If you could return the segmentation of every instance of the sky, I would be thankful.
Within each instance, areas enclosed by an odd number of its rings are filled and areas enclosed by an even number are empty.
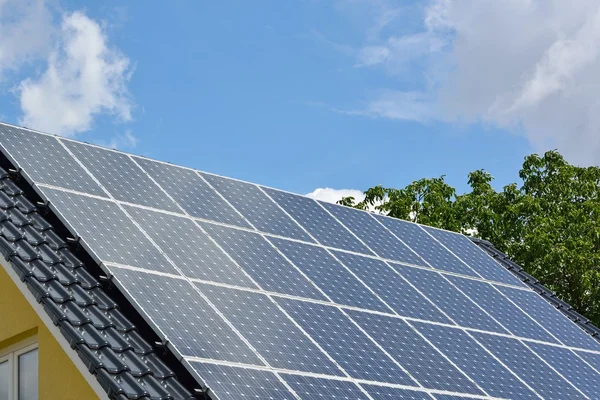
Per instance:
[[[467,190],[467,173],[479,168],[491,172],[497,189],[516,180],[525,155],[557,148],[572,164],[600,165],[600,4],[595,0],[569,2],[554,0],[438,0],[414,1],[357,0],[191,1],[148,1],[0,0],[0,117],[2,121],[102,145],[145,156],[333,201],[347,194],[357,195],[374,184],[400,188],[419,178],[442,176],[460,192]]]

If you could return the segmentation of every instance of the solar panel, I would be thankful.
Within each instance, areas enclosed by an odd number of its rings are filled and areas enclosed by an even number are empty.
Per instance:
[[[380,216],[248,183],[0,124],[0,147],[5,157],[23,172],[28,181],[84,246],[160,337],[215,399],[446,399],[538,398],[559,399],[600,398],[600,344],[462,235]]]

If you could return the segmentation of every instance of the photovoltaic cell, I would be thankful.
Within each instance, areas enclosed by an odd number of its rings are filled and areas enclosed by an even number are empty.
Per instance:
[[[319,344],[350,376],[361,379],[400,384],[415,385],[412,380],[343,314],[338,309],[334,307],[282,298],[276,300]]]
[[[357,275],[361,279],[383,300],[399,315],[409,317],[445,323],[452,323],[438,309],[412,287],[397,273],[383,261],[372,258],[341,252],[334,252],[335,256]]]
[[[508,330],[516,336],[540,340],[552,343],[558,342],[540,326],[521,311],[491,285],[487,283],[473,280],[464,279],[456,277],[448,277],[452,282],[464,292],[468,293],[470,298],[482,307]]]
[[[600,354],[586,352],[580,351],[575,351],[575,352],[578,356],[584,360],[596,371],[600,373]]]
[[[326,300],[326,299],[309,281],[278,253],[276,249],[259,234],[206,223],[201,223],[202,226],[217,243],[265,290],[298,296]]]
[[[380,301],[356,278],[323,248],[281,239],[269,239],[295,265],[299,268],[322,290],[336,303],[380,311],[389,313],[391,310]]]
[[[407,400],[429,400],[432,398],[424,392],[416,391],[392,387],[381,386],[362,384],[362,386],[374,400],[396,400],[400,399]]]
[[[107,197],[106,193],[93,180],[60,143],[56,137],[39,134],[34,134],[25,130],[0,124],[0,145],[28,175],[33,181],[100,196]]]
[[[332,375],[342,375],[342,373],[310,339],[265,295],[203,284],[196,284],[200,289],[272,367]]]
[[[600,344],[589,335],[579,328],[569,320],[559,311],[536,293],[532,291],[519,290],[506,287],[496,286],[503,294],[515,303],[526,305],[526,310],[527,314],[543,325],[548,331],[565,344],[591,350],[600,351]]]
[[[391,265],[406,278],[426,296],[432,301],[460,326],[473,328],[496,332],[508,333],[500,326],[472,301],[459,291],[439,273],[432,271],[403,266],[398,264]]]
[[[568,349],[535,343],[529,343],[528,345],[532,350],[549,364],[591,399],[600,399],[600,374],[593,369],[580,358],[575,353]]]
[[[475,394],[483,394],[465,375],[458,370],[427,342],[411,327],[401,319],[355,311],[349,311],[351,318],[355,321],[393,357],[422,385],[427,388]]]
[[[174,212],[179,211],[178,207],[160,189],[126,154],[67,140],[62,140],[65,145],[115,199],[132,203]]]
[[[241,399],[262,400],[266,399],[275,400],[296,400],[296,398],[285,386],[278,378],[276,374],[268,371],[243,368],[191,361],[190,364],[204,382],[209,389],[209,393],[213,393],[217,396],[218,400],[236,400]]]
[[[477,340],[481,343],[493,353],[509,368],[528,383],[532,388],[544,398],[551,400],[579,399],[586,398],[549,367],[532,353],[520,342],[514,339],[480,333],[473,333]]]
[[[467,237],[465,235],[442,230],[425,226],[421,226],[424,229],[438,240],[446,247],[458,256],[480,275],[484,278],[490,280],[518,286],[522,287],[526,286],[511,273],[494,260]]]
[[[368,254],[373,254],[347,230],[342,226],[314,200],[306,197],[292,194],[268,188],[263,188],[272,199],[274,200],[284,209],[320,243],[327,246]]]
[[[446,249],[438,242],[417,224],[382,216],[375,216],[378,220],[400,238],[421,257],[427,261],[429,265],[435,268],[464,275],[477,276],[475,272]]]
[[[125,205],[126,210],[141,227],[186,276],[192,278],[252,288],[257,288],[250,278],[215,245],[209,238],[191,219]]]
[[[203,177],[222,195],[249,221],[260,231],[282,236],[310,242],[314,242],[306,232],[295,222],[256,185],[225,178],[210,174],[202,174]]]
[[[200,295],[189,282],[182,279],[176,279],[119,268],[115,268],[115,276],[128,293],[158,327],[169,341],[185,356],[190,356],[259,365],[265,365],[254,353],[209,305]]]
[[[249,226],[237,212],[231,207],[207,184],[202,179],[195,171],[142,158],[133,158],[144,170],[150,176],[191,216],[228,224],[249,228]]]
[[[427,266],[422,259],[389,232],[386,228],[370,215],[364,211],[323,202],[318,202],[328,210],[344,225],[362,240],[376,253],[381,257],[417,265]]]
[[[44,188],[43,191],[50,201],[60,212],[69,224],[81,235],[82,239],[98,257],[102,261],[128,265],[146,269],[174,274],[179,274],[176,269],[172,267],[156,247],[144,237],[142,233],[119,207],[118,205],[111,201],[98,199],[52,189]]]
[[[531,391],[468,335],[460,329],[434,325],[425,323],[413,322],[412,324],[438,349],[453,361],[455,365],[463,371],[491,396],[512,399],[538,399],[537,395]]]
[[[361,392],[359,387],[352,382],[328,379],[317,378],[313,377],[287,374],[281,374],[281,376],[303,400],[319,400],[323,399],[340,400],[367,400],[368,398]]]

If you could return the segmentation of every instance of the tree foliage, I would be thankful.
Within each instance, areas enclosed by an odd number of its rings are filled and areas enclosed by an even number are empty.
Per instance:
[[[557,151],[550,151],[541,156],[535,154],[526,157],[519,175],[521,182],[508,185],[498,192],[491,185],[493,178],[488,172],[481,170],[471,172],[468,176],[469,192],[458,195],[456,190],[445,182],[444,177],[420,179],[401,189],[376,186],[364,191],[365,199],[358,203],[351,197],[342,198],[338,203],[362,209],[374,210],[394,217],[476,236],[489,241],[574,307],[578,311],[592,320],[596,325],[600,324],[600,167],[579,167],[569,164]]]

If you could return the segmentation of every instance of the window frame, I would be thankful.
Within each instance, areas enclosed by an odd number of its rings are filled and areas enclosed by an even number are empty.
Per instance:
[[[2,349],[0,349],[0,363],[7,361],[8,363],[8,368],[10,376],[8,381],[9,383],[8,390],[9,388],[9,400],[19,400],[19,395],[18,391],[19,385],[19,357],[34,350],[38,350],[38,378],[39,376],[39,345],[36,337],[32,337]]]

